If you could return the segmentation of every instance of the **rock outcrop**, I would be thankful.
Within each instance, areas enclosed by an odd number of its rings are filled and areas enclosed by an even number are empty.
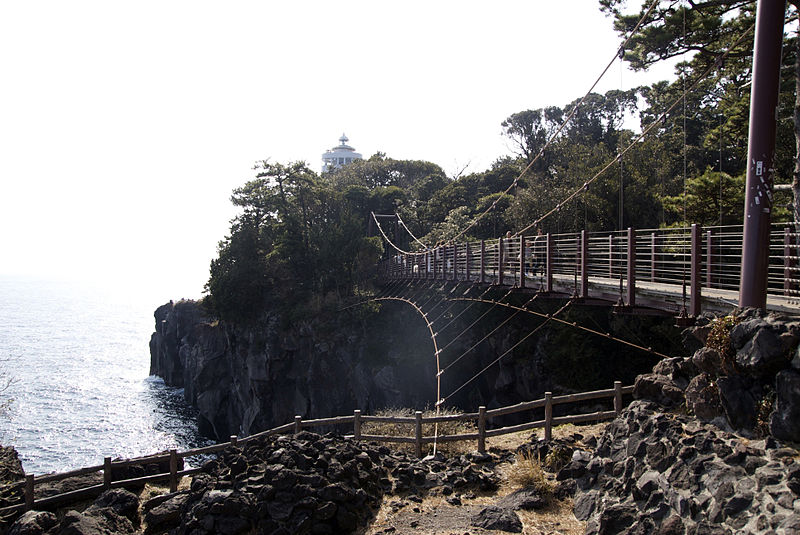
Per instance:
[[[495,468],[503,459],[487,454],[460,455],[449,459],[439,456],[420,460],[382,446],[357,442],[332,435],[322,436],[304,431],[298,435],[253,439],[243,446],[228,448],[203,466],[201,472],[193,477],[189,489],[151,499],[140,505],[137,496],[123,489],[106,491],[87,509],[67,511],[61,520],[50,512],[29,511],[16,520],[9,533],[16,535],[131,533],[159,534],[167,532],[179,534],[246,533],[326,534],[355,532],[370,521],[385,495],[404,496],[396,501],[398,510],[434,492],[457,504],[461,493],[496,490],[500,479]],[[532,496],[519,495],[509,499],[502,509],[509,510],[530,507]],[[491,522],[493,517],[487,512],[485,522]]]
[[[779,447],[774,439],[748,440],[686,415],[664,413],[662,408],[652,402],[634,401],[606,430],[593,453],[576,452],[572,461],[559,472],[559,480],[575,479],[577,488],[574,507],[575,517],[587,522],[586,535],[650,533],[797,533],[800,528],[800,466],[797,449]]]
[[[651,400],[666,408],[685,407],[702,422],[713,422],[723,428],[751,437],[769,434],[779,440],[800,442],[800,339],[800,318],[748,309],[735,316],[713,320],[706,318],[688,339],[701,338],[708,344],[696,350],[691,358],[675,358],[662,361],[650,373],[637,377],[634,394],[636,398]]]

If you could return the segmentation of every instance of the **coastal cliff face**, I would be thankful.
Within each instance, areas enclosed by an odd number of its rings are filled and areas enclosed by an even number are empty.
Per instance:
[[[308,419],[350,414],[357,408],[370,415],[383,408],[410,407],[420,409],[432,406],[437,398],[436,378],[437,370],[430,334],[423,319],[406,303],[388,302],[379,307],[353,309],[287,325],[279,315],[267,315],[258,324],[246,327],[212,321],[194,301],[184,301],[162,305],[155,311],[156,329],[150,341],[151,374],[161,376],[169,386],[183,387],[186,400],[200,410],[199,428],[202,433],[223,440],[234,434],[243,436],[292,421],[296,414]],[[542,320],[523,316],[509,319],[509,311],[474,307],[450,323],[446,317],[438,326],[441,352],[441,397],[447,397],[446,406],[475,411],[480,404],[491,408],[542,397],[545,391],[567,392],[611,387],[615,379],[631,383],[636,374],[652,368],[653,357],[634,357],[602,347],[603,341],[580,342],[584,347],[569,347],[572,331],[560,332],[556,326],[546,325],[523,344],[517,345]],[[469,380],[469,387],[448,396]],[[476,327],[470,326],[476,318],[482,320]]]
[[[160,307],[155,312],[156,330],[151,339],[151,374],[163,377],[167,384],[184,388],[185,399],[200,410],[200,432],[222,439],[234,434],[245,435],[291,421],[295,415],[321,417],[375,407],[391,406],[405,402],[420,402],[434,397],[435,364],[420,358],[420,352],[401,355],[391,352],[380,361],[369,356],[371,338],[359,324],[332,330],[314,322],[304,322],[288,328],[280,326],[278,316],[267,317],[258,326],[246,327],[209,322],[197,303],[185,301]],[[390,338],[384,340],[387,346],[407,346]]]

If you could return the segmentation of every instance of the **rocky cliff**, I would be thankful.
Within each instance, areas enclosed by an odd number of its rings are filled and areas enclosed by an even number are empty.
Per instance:
[[[246,327],[215,322],[205,316],[199,303],[183,301],[160,306],[155,312],[156,328],[150,342],[151,374],[162,376],[167,384],[183,388],[186,399],[200,410],[200,432],[223,440],[232,434],[245,435],[291,421],[297,415],[316,418],[348,414],[357,408],[369,414],[386,407],[430,407],[436,399],[436,365],[427,326],[407,304],[390,302],[379,307],[359,308],[289,324],[277,314],[262,318],[257,325]],[[610,387],[615,379],[631,382],[636,374],[652,367],[653,358],[639,356],[640,362],[620,351],[608,352],[601,341],[592,354],[586,347],[566,347],[567,334],[549,326],[518,346],[514,345],[542,320],[517,317],[492,331],[512,314],[507,310],[489,310],[482,306],[469,309],[453,323],[457,309],[451,309],[440,323],[440,347],[447,345],[441,356],[442,366],[459,361],[442,376],[442,396],[450,393],[509,349],[513,349],[498,363],[491,366],[466,389],[446,401],[448,405],[473,410],[480,405],[493,407],[541,397],[544,391],[564,392]],[[477,326],[469,328],[475,319],[482,319]],[[445,301],[437,313],[449,307]],[[565,354],[555,359],[557,350]]]

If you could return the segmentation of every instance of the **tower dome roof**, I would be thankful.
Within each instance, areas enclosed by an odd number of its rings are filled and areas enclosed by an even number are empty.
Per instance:
[[[324,172],[339,168],[350,163],[355,160],[363,159],[362,155],[356,152],[354,148],[348,144],[349,138],[343,133],[339,140],[340,144],[323,153],[322,158],[323,162],[322,171]]]

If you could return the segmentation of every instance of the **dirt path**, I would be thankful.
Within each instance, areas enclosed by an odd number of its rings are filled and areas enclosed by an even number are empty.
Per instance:
[[[505,476],[509,466],[501,463],[497,470],[504,479],[497,492],[479,494],[468,492],[444,497],[433,488],[427,496],[420,498],[413,496],[407,497],[387,496],[371,525],[363,531],[363,535],[375,535],[384,534],[407,535],[423,533],[433,535],[456,535],[503,534],[508,532],[483,529],[472,525],[473,517],[490,505],[519,488],[510,483]],[[553,497],[545,508],[534,511],[518,510],[517,514],[523,525],[522,533],[526,535],[583,535],[586,524],[577,520],[572,513],[573,504],[571,499],[559,500]],[[585,426],[564,426],[554,429],[554,439],[578,433],[586,440],[601,435],[605,427],[604,423]],[[487,444],[494,452],[515,451],[518,446],[532,440],[530,433],[521,433],[516,435],[508,435],[491,441]]]

